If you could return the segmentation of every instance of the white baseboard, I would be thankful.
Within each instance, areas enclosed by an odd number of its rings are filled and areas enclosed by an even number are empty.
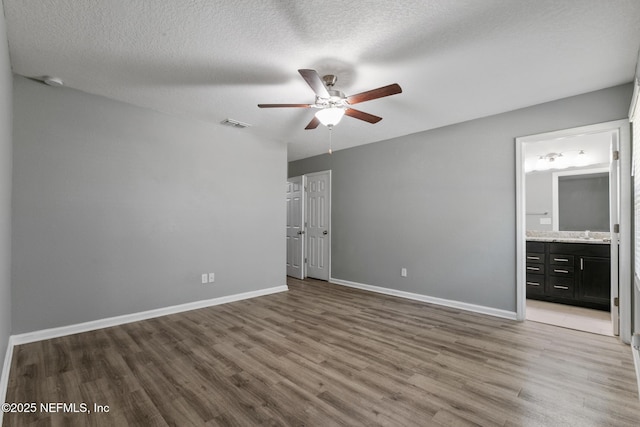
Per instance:
[[[5,402],[14,347],[18,345],[85,332],[162,316],[243,300],[288,291],[288,285],[280,286],[205,300],[199,301],[119,316],[71,325],[10,336],[0,379],[0,404]],[[3,414],[0,410],[0,426],[2,426]]]
[[[6,398],[7,388],[8,390],[9,373],[11,365],[14,345],[12,337],[9,337],[8,343],[1,374],[0,377],[0,404],[4,403]],[[0,411],[0,426],[4,425],[3,424],[3,413],[4,412]]]
[[[124,315],[77,324],[20,334],[11,336],[14,346],[38,341],[70,335],[138,321],[208,307],[243,300],[267,295],[281,292],[288,291],[288,287],[285,285],[281,286],[205,300],[198,301],[141,312]]]
[[[334,278],[330,278],[330,282],[336,284],[383,294],[444,306],[488,315],[513,320],[517,320],[517,313],[509,311],[452,300],[445,299],[387,288],[370,285]]]
[[[634,362],[635,369],[637,381],[637,385],[639,393],[639,397],[640,395],[640,349],[635,347],[632,345],[630,346]]]

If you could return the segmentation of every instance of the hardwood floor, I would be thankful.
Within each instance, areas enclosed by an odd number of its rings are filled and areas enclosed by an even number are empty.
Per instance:
[[[640,406],[630,348],[612,338],[531,322],[521,323],[352,289],[317,281],[289,279],[287,292],[20,346],[14,352],[6,402],[51,402],[86,403],[92,412],[95,404],[108,405],[109,413],[45,413],[5,413],[5,426],[123,426],[258,425],[317,426],[345,425],[438,426],[640,426]]]

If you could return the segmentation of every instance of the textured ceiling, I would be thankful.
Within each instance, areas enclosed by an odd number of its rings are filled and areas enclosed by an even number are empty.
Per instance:
[[[305,109],[257,109],[257,103],[312,103],[315,95],[295,70],[314,67],[321,74],[338,74],[337,88],[350,95],[395,82],[402,86],[404,93],[358,105],[359,109],[385,118],[375,126],[346,116],[333,132],[333,150],[387,139],[629,82],[633,79],[640,40],[640,0],[417,0],[413,1],[361,0],[342,1],[284,0],[3,0],[13,72],[29,77],[52,75],[62,78],[69,87],[168,113],[214,122],[230,118],[253,124],[251,128],[236,131],[257,134],[267,139],[289,143],[290,161],[327,151],[328,128],[304,131],[314,111]]]

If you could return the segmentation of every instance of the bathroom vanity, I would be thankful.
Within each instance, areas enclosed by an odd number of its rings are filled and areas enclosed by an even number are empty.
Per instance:
[[[528,238],[526,245],[526,280],[527,298],[610,311],[611,268],[610,263],[610,242],[606,239],[586,239]]]

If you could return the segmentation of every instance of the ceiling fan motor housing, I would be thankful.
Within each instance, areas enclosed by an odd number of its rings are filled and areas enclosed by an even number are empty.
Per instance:
[[[324,98],[316,97],[316,106],[320,108],[341,107],[346,107],[346,97],[344,93],[340,91],[336,90],[328,90],[330,97],[328,98]]]
[[[324,75],[322,79],[326,87],[327,86],[329,88],[333,87],[337,81],[337,76],[335,75],[330,74],[328,75]]]

